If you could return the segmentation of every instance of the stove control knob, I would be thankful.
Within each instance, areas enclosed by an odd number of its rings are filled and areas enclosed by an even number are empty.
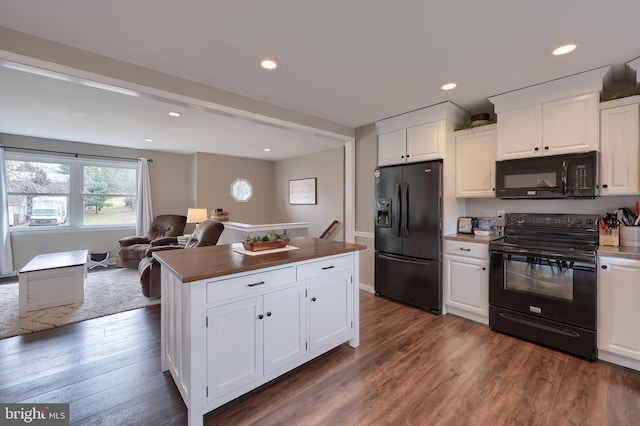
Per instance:
[[[573,222],[573,218],[569,217],[567,217],[565,221],[565,222],[567,225],[571,225]]]
[[[579,218],[577,220],[576,218],[576,223],[580,225],[583,223],[583,219]]]

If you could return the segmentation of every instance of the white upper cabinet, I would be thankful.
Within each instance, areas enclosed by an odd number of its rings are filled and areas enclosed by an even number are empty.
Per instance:
[[[506,111],[498,114],[498,127],[497,150],[499,160],[590,151],[597,150],[599,138],[598,131],[598,123],[599,97],[597,92],[553,101],[511,111]]]
[[[444,158],[446,153],[446,141],[455,126],[463,122],[468,115],[465,111],[450,102],[446,102],[435,106],[425,108],[376,122],[378,137],[378,165],[381,166],[426,161]]]
[[[613,101],[602,103],[600,114],[601,120],[600,125],[601,139],[600,156],[600,195],[640,195],[640,96],[634,96]]]
[[[408,128],[407,129],[407,162],[416,162],[442,158],[444,157],[444,121],[438,121]]]
[[[493,124],[475,129],[456,132],[456,197],[465,198],[493,198],[495,194],[495,173],[497,125]]]
[[[444,137],[443,133],[444,125],[442,121],[428,123],[378,135],[378,165],[382,166],[385,165],[417,162],[443,158],[444,150]]]
[[[499,122],[497,133],[497,140],[501,141],[497,146],[497,159],[523,158],[535,156],[539,155],[542,142],[542,110],[541,105],[536,105],[531,107],[523,108],[516,110],[503,112],[498,116]]]
[[[378,164],[381,165],[397,164],[406,162],[406,129],[402,129],[395,131],[378,135]]]
[[[603,80],[610,71],[610,66],[598,69],[489,98],[494,105],[498,120],[497,143],[497,159],[501,160],[599,150],[599,93],[602,89]]]

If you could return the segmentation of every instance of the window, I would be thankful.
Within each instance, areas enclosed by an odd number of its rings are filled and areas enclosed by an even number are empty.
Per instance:
[[[253,193],[253,187],[251,183],[246,179],[239,178],[234,181],[231,185],[231,194],[234,199],[239,202],[246,202],[252,197]]]
[[[55,229],[88,226],[123,225],[134,225],[136,220],[135,207],[137,184],[136,163],[88,160],[64,157],[16,154],[8,152],[5,161],[7,176],[8,204],[11,229]]]

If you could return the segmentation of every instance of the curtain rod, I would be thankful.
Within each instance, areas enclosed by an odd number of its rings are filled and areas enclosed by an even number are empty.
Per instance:
[[[4,145],[0,145],[0,147],[10,150],[17,150],[38,152],[47,153],[60,154],[72,156],[76,158],[80,157],[93,158],[98,158],[113,159],[135,161],[139,161],[139,158],[120,157],[116,156],[110,156],[94,154],[82,154],[57,151],[38,149],[31,148],[13,147],[8,146]],[[148,159],[148,162],[152,163],[154,159]]]

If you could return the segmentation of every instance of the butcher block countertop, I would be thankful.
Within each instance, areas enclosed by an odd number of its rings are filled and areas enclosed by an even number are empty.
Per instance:
[[[367,249],[364,245],[330,241],[306,237],[295,237],[288,242],[290,246],[298,247],[298,249],[274,253],[262,254],[253,256],[237,253],[232,249],[243,247],[238,243],[234,244],[185,249],[180,249],[156,252],[152,255],[162,264],[168,267],[184,283],[228,275],[318,258]]]

